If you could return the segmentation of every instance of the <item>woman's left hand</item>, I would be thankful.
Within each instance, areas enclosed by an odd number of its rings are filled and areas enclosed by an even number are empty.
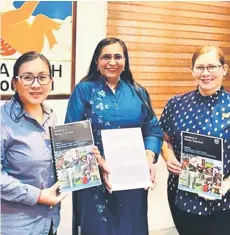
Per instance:
[[[153,162],[155,161],[155,153],[150,150],[146,150],[146,155],[149,167],[150,172],[150,176],[152,185],[150,187],[151,191],[152,190],[155,188],[156,184],[156,166]],[[149,188],[145,188],[146,190]]]
[[[229,177],[225,179],[224,179],[222,184],[221,193],[222,196],[226,196],[225,195],[230,189],[230,178]]]

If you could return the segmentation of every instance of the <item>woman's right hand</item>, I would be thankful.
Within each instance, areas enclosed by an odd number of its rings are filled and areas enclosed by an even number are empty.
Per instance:
[[[166,162],[167,167],[169,172],[175,175],[177,175],[181,174],[182,168],[181,170],[182,165],[177,159],[174,154],[172,155],[171,155],[169,159]]]
[[[56,204],[60,203],[60,201],[64,199],[68,194],[69,193],[64,193],[58,194],[57,191],[60,185],[59,181],[58,183],[57,181],[54,185],[49,188],[48,188],[41,190],[40,196],[38,200],[38,203],[45,205],[51,206],[55,206]]]
[[[99,159],[98,160],[99,167],[101,170],[103,181],[105,185],[105,186],[109,192],[110,193],[112,193],[112,186],[109,180],[109,177],[108,176],[110,172],[106,163],[106,160],[102,157]]]
[[[164,132],[164,137],[165,141],[163,141],[162,149],[161,153],[164,160],[165,160],[168,171],[172,174],[177,175],[181,174],[181,171],[182,165],[177,159],[174,153],[172,145],[170,142],[170,140],[169,136],[165,133]]]

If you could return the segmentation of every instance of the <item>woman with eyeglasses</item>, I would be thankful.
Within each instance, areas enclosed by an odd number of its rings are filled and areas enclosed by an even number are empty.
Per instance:
[[[69,101],[66,117],[66,122],[72,122],[87,119],[91,120],[95,143],[98,147],[101,153],[103,153],[101,134],[101,129],[113,129],[137,127],[141,127],[144,139],[145,147],[152,179],[153,183],[155,176],[155,163],[161,148],[162,140],[162,133],[155,115],[151,107],[147,93],[144,88],[134,82],[132,74],[130,70],[128,52],[125,44],[122,40],[115,38],[105,38],[99,42],[94,52],[89,69],[88,73],[75,88]],[[81,226],[81,235],[148,235],[147,208],[147,191],[143,189],[120,191],[110,193],[111,186],[108,181],[108,171],[103,157],[99,162],[104,181],[102,186],[92,188],[73,193],[73,235],[77,235],[78,226]]]
[[[51,68],[49,61],[41,54],[31,51],[20,56],[14,64],[12,83],[15,90],[15,93],[11,99],[1,106],[1,234],[8,235],[12,235],[19,234],[28,235],[55,234],[60,220],[60,206],[59,202],[64,198],[63,194],[58,195],[57,191],[59,184],[55,183],[54,170],[52,159],[49,131],[48,127],[56,124],[56,116],[52,110],[42,103],[47,97],[52,85]]]
[[[161,126],[164,132],[164,141],[162,150],[162,154],[166,162],[167,167],[169,171],[168,188],[168,198],[170,207],[175,225],[180,235],[228,235],[230,230],[229,222],[230,220],[230,192],[229,194],[230,185],[230,94],[224,90],[222,83],[227,73],[228,67],[225,61],[224,55],[222,50],[215,46],[204,46],[197,49],[192,58],[192,74],[197,84],[197,89],[188,93],[181,95],[172,98],[165,107],[162,115],[160,121]],[[203,135],[223,138],[223,178],[222,199],[212,200],[210,197],[184,191],[178,189],[178,180],[179,176],[182,172],[180,160],[181,160],[181,131],[190,132]],[[208,178],[213,184],[216,176],[213,169],[213,174],[209,174]],[[199,174],[199,167],[197,167],[197,174]],[[205,177],[205,170],[203,176]]]

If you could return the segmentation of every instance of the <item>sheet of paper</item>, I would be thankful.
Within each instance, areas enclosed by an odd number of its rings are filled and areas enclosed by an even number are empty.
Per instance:
[[[110,170],[109,179],[112,185],[112,191],[115,191],[132,189],[149,187],[151,185],[149,168],[148,166],[143,140],[142,133],[140,128],[126,128],[124,129],[118,129],[102,130],[101,132],[103,145],[106,161]]]

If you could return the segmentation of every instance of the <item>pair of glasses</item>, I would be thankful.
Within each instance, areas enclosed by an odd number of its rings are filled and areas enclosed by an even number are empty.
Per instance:
[[[113,54],[115,55],[109,54],[106,54],[102,55],[98,58],[101,60],[105,62],[110,62],[113,57],[115,61],[118,62],[122,61],[125,57],[123,55],[119,54]]]
[[[23,85],[26,86],[31,86],[34,82],[36,78],[38,82],[41,85],[46,85],[50,82],[51,78],[51,75],[46,74],[42,74],[35,77],[36,76],[29,74],[25,74],[27,75],[16,76],[17,79],[20,78]]]
[[[219,71],[221,69],[219,68],[223,66],[221,65],[210,65],[206,66],[198,65],[193,67],[192,66],[192,71],[195,73],[199,74],[203,73],[205,69],[207,69],[209,73],[214,73]]]

